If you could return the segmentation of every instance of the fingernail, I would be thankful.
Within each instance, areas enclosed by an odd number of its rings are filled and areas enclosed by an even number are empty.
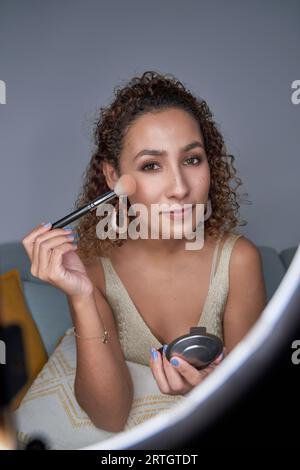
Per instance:
[[[158,358],[158,354],[156,350],[154,349],[156,348],[151,348],[150,350],[152,358],[154,359],[152,360],[156,360]]]
[[[45,228],[49,228],[52,224],[49,222],[45,223],[44,221],[42,224]]]
[[[171,362],[172,365],[177,366],[179,365],[179,361],[175,358],[172,358],[170,362]]]
[[[66,231],[72,231],[73,230],[72,227],[66,227],[68,226],[62,228]]]
[[[217,363],[222,361],[224,357],[224,350],[217,358],[215,361],[216,363],[217,361]]]
[[[77,244],[79,239],[79,238],[78,234],[73,232],[74,239],[73,244]]]

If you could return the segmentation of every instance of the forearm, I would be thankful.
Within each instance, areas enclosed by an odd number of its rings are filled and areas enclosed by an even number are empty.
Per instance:
[[[126,378],[119,363],[114,356],[113,350],[110,342],[105,344],[99,339],[84,339],[76,337],[77,358],[77,362],[75,382],[75,393],[78,403],[87,414],[96,426],[111,432],[117,432],[123,429],[128,417],[131,408],[133,396],[133,391]],[[103,332],[103,325],[99,317],[96,304],[92,296],[85,299],[71,299],[73,323],[79,336],[88,337],[102,336]]]

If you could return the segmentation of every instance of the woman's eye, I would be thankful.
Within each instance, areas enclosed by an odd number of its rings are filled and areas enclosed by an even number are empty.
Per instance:
[[[149,171],[154,170],[153,165],[157,165],[156,164],[155,162],[150,162],[142,166],[141,170],[144,171]]]
[[[153,167],[156,165],[158,166],[156,162],[149,162],[145,164],[144,164],[141,169],[143,171],[153,171],[157,169]],[[185,162],[193,162],[189,164],[191,165],[189,166],[195,166],[201,162],[201,157],[196,156],[192,156],[192,157],[186,159]]]
[[[190,161],[194,160],[195,161],[196,159],[196,163],[192,163],[192,167],[193,165],[197,165],[196,164],[201,162],[201,158],[196,156],[193,156],[189,158],[185,161]]]

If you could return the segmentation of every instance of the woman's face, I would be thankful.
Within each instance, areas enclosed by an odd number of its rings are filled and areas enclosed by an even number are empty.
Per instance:
[[[202,133],[196,120],[188,113],[183,110],[173,108],[153,113],[148,113],[138,118],[128,130],[124,138],[123,147],[120,157],[120,172],[130,174],[135,178],[137,185],[136,192],[129,199],[131,204],[139,203],[146,206],[149,214],[152,204],[165,205],[163,211],[174,204],[183,208],[184,204],[206,203],[210,186],[210,170],[204,146]],[[167,213],[162,213],[159,217],[168,217],[173,228],[184,219],[174,219]],[[195,226],[195,209],[193,209],[193,230]],[[150,227],[150,215],[148,227]]]

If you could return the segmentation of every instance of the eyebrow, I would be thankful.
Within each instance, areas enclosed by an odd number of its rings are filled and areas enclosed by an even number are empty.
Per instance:
[[[165,150],[149,149],[144,149],[137,153],[137,154],[134,158],[134,160],[144,155],[163,156],[167,155],[167,153]],[[191,150],[196,147],[201,147],[203,150],[204,148],[203,144],[199,141],[194,141],[189,144],[179,149],[180,153],[185,152]]]

